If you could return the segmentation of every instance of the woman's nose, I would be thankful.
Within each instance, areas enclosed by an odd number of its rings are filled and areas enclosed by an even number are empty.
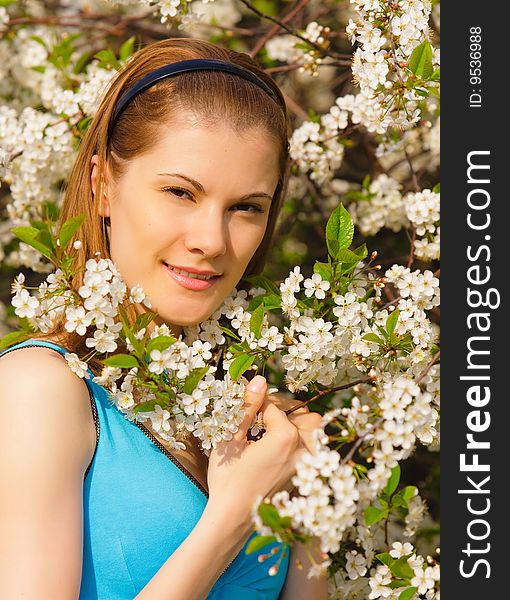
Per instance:
[[[225,254],[227,247],[227,223],[225,222],[223,214],[213,214],[209,211],[204,211],[203,214],[195,214],[190,221],[185,238],[185,247],[191,252],[195,253],[199,252],[205,256],[211,258],[217,257]]]

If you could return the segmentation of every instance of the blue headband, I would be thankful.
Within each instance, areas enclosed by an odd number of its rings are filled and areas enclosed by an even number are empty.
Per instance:
[[[135,96],[151,87],[160,81],[174,75],[181,73],[202,70],[215,70],[233,73],[257,85],[262,89],[279,105],[285,110],[276,94],[265,82],[252,72],[245,68],[235,64],[221,60],[213,59],[192,59],[177,62],[163,66],[144,76],[122,95],[119,100],[112,115],[108,129],[108,139],[110,139],[114,127],[120,115]]]

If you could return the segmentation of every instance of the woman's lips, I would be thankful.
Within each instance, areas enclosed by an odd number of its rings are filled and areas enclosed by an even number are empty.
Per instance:
[[[168,274],[178,283],[183,287],[191,290],[200,291],[208,289],[214,285],[220,278],[222,276],[214,276],[207,280],[200,279],[196,278],[191,278],[181,273],[178,273],[170,267],[163,262],[163,265]]]

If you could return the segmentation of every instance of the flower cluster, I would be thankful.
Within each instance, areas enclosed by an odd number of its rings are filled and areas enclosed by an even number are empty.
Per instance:
[[[429,600],[439,600],[440,596],[438,585],[440,571],[439,564],[427,565],[422,556],[417,556],[411,543],[394,542],[390,552],[380,558],[385,561],[373,570],[369,581],[370,589],[369,600],[380,598],[385,598],[389,599],[398,598],[405,590],[409,590],[408,597],[414,597],[413,592]],[[399,575],[396,574],[394,564],[398,564]],[[401,577],[402,572],[406,577]]]
[[[290,154],[302,172],[309,173],[309,177],[320,185],[332,177],[332,175],[342,164],[344,149],[338,138],[339,132],[344,130],[347,126],[349,113],[339,107],[342,102],[339,98],[336,103],[327,114],[321,116],[315,121],[306,121],[294,131],[290,141]]]
[[[354,5],[357,15],[356,21],[351,19],[347,27],[347,32],[352,42],[359,45],[354,54],[352,72],[360,87],[360,105],[367,105],[371,108],[364,112],[362,121],[370,131],[382,133],[391,125],[406,129],[417,123],[421,115],[420,104],[423,97],[423,89],[435,85],[439,60],[439,52],[433,52],[428,41],[428,24],[432,4],[427,0],[374,1],[370,0],[350,0]]]
[[[439,259],[440,253],[440,228],[439,224],[440,216],[440,194],[425,188],[424,190],[420,192],[407,194],[405,198],[406,215],[415,228],[416,235],[422,238],[415,241],[415,253],[417,257],[423,260],[435,260]]]
[[[319,77],[319,67],[324,61],[315,46],[325,50],[330,46],[326,36],[330,31],[329,27],[321,25],[314,21],[310,21],[304,30],[299,31],[301,38],[312,42],[314,46],[305,44],[307,43],[296,39],[294,35],[284,35],[276,36],[269,40],[266,46],[267,54],[271,59],[290,64],[299,64],[298,72],[302,73],[306,73],[313,77]]]
[[[397,180],[382,173],[365,186],[361,192],[350,194],[357,199],[349,205],[349,209],[353,219],[364,235],[375,235],[384,227],[388,228],[397,233],[404,227],[413,228],[416,238],[414,242],[414,252],[416,257],[424,261],[438,260],[440,256],[440,193],[433,190],[425,189],[419,192],[410,192],[402,196],[401,192],[402,186]]]

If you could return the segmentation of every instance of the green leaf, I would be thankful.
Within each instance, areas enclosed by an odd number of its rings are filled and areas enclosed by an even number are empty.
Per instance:
[[[119,50],[119,57],[122,62],[128,59],[133,53],[134,44],[137,36],[132,36],[125,41],[121,46]]]
[[[231,377],[234,381],[238,379],[243,373],[251,367],[255,359],[254,355],[246,354],[241,354],[233,360],[229,368],[229,373]]]
[[[373,195],[374,194],[367,194],[366,192],[354,191],[348,191],[344,196],[345,200],[360,201],[366,201],[370,200]]]
[[[383,338],[387,340],[388,339],[388,335],[385,329],[382,327],[378,325],[377,324],[377,328],[383,337]]]
[[[21,342],[25,341],[30,338],[30,333],[23,331],[15,331],[7,334],[1,338],[0,343],[0,352],[7,348]]]
[[[341,203],[333,212],[328,220],[326,227],[326,240],[329,253],[334,259],[337,255],[340,249],[348,248],[352,242],[354,231],[354,226],[352,220],[348,212]]]
[[[219,328],[221,331],[230,337],[239,341],[240,341],[240,337],[232,330],[226,327],[220,325]]]
[[[370,506],[365,509],[364,516],[366,525],[369,526],[378,522],[387,516],[387,511],[384,511],[374,506]]]
[[[386,330],[389,336],[391,336],[392,335],[394,331],[399,317],[399,313],[400,313],[399,309],[395,309],[394,311],[390,313],[386,320],[385,327],[386,325]]]
[[[92,118],[88,116],[80,120],[76,125],[78,132],[83,133],[87,130],[92,120]]]
[[[316,112],[313,108],[309,108],[308,111],[308,120],[309,120],[316,123],[320,123],[321,121],[321,115]]]
[[[252,312],[257,308],[262,305],[268,310],[277,309],[281,308],[281,298],[279,295],[268,293],[269,294],[259,295],[252,298],[247,308],[248,312]]]
[[[313,272],[319,274],[323,280],[331,282],[331,275],[332,277],[331,268],[331,264],[327,263],[316,261],[313,268]]]
[[[106,68],[111,67],[117,70],[121,67],[112,49],[110,48],[108,49],[102,50],[96,53],[94,56],[96,58],[100,61],[100,67]]]
[[[193,370],[189,373],[185,380],[183,388],[183,392],[187,394],[192,394],[192,393],[198,384],[203,378],[206,373],[208,372],[210,367],[208,365]]]
[[[398,463],[396,466],[392,468],[390,477],[388,481],[384,490],[384,493],[390,496],[393,494],[397,487],[400,480],[401,474],[401,469]]]
[[[358,264],[361,260],[361,258],[351,250],[344,248],[338,250],[338,252],[336,256],[336,260],[346,265],[350,265],[354,266]]]
[[[251,316],[250,321],[250,329],[253,334],[258,338],[260,337],[263,323],[265,308],[263,302],[255,309]]]
[[[389,567],[396,560],[388,553],[381,553],[376,555],[376,558],[383,564]]]
[[[131,328],[131,325],[127,317],[127,313],[123,308],[119,308],[119,316],[121,320],[123,327],[123,332],[133,347],[135,352],[138,357],[141,357],[143,353],[144,342],[136,338]]]
[[[410,581],[406,579],[402,579],[396,578],[391,581],[388,585],[391,589],[395,589],[409,586],[410,585]]]
[[[244,344],[240,343],[241,344],[232,344],[227,350],[235,355],[246,352],[246,347]]]
[[[413,586],[414,587],[409,587],[400,593],[398,600],[411,600],[411,599],[415,594],[418,590],[418,588]]]
[[[59,240],[61,248],[65,250],[70,241],[85,220],[86,215],[82,214],[71,218],[66,221],[62,226],[59,233]]]
[[[263,536],[259,535],[251,539],[246,549],[245,554],[251,554],[259,550],[263,547],[273,542],[277,541],[276,536]]]
[[[389,567],[393,575],[399,578],[404,579],[410,579],[414,577],[414,573],[412,569],[407,562],[409,557],[408,556],[404,556],[395,560]]]
[[[363,339],[365,339],[372,342],[379,343],[377,344],[382,345],[385,343],[383,339],[373,333],[368,333],[363,336]]]
[[[281,517],[280,522],[282,528],[290,528],[292,525],[292,517],[288,516],[284,516],[286,517]]]
[[[102,361],[104,365],[112,367],[122,368],[126,368],[130,369],[140,366],[137,360],[134,356],[126,354],[117,354],[107,358]]]
[[[54,241],[52,235],[48,229],[48,225],[47,227],[46,223],[44,228],[40,229],[35,238],[35,241],[41,243],[46,247],[54,254],[55,248]]]
[[[417,488],[416,486],[406,486],[402,491],[403,497],[407,502],[413,498],[416,494]]]
[[[135,405],[132,409],[134,413],[143,412],[151,412],[155,410],[155,406],[160,403],[155,400],[149,400],[151,401],[146,401]]]
[[[79,58],[77,60],[73,68],[73,73],[77,75],[78,74],[82,73],[84,71],[88,61],[89,61],[91,55],[91,51],[85,51],[85,52],[81,54]]]
[[[55,202],[49,201],[43,203],[41,207],[41,214],[47,219],[54,222],[58,219],[59,213],[59,208]]]
[[[155,317],[157,313],[151,312],[147,312],[139,315],[136,319],[134,328],[136,332],[137,332],[147,327],[152,321]]]
[[[440,79],[440,68],[435,69],[429,78],[430,81],[439,81]]]
[[[354,254],[362,260],[367,257],[368,253],[367,245],[364,242],[363,244],[354,250],[353,251]]]
[[[258,510],[259,516],[261,517],[263,524],[278,532],[281,528],[281,519],[278,511],[272,504],[264,503],[260,503]]]
[[[281,308],[281,296],[276,294],[267,294],[262,297],[264,298],[263,299],[264,307],[268,310],[279,308]]]
[[[306,42],[298,42],[294,44],[293,47],[294,48],[306,51],[310,51],[313,47],[310,43]]]
[[[415,486],[406,486],[393,496],[392,500],[392,504],[395,508],[399,506],[407,509],[409,500],[414,497],[417,489]]]
[[[277,4],[272,0],[253,0],[253,6],[266,15],[273,16],[278,16],[278,8]]]
[[[432,192],[439,194],[440,192],[440,184],[439,182],[432,188]]]
[[[172,336],[162,335],[154,338],[149,341],[146,348],[146,352],[150,357],[150,353],[154,350],[164,351],[178,341]]]
[[[44,39],[37,35],[31,35],[30,38],[31,39],[39,44],[44,48],[48,51],[48,47]]]
[[[42,66],[32,66],[31,69],[32,70],[36,72],[43,73],[45,73],[46,69],[46,67]]]
[[[433,55],[430,43],[426,40],[425,40],[415,48],[412,53],[409,62],[409,69],[416,75],[425,79],[430,78],[433,73],[433,66],[432,59]]]
[[[252,298],[249,303],[247,309],[247,311],[253,313],[254,310],[260,306],[264,304],[263,295],[259,295]]]
[[[244,278],[251,283],[253,287],[259,287],[263,288],[267,291],[274,294],[279,295],[280,293],[279,287],[272,281],[268,278],[262,275],[254,275]]]
[[[37,238],[39,234],[39,230],[33,227],[16,227],[11,229],[12,233],[17,237],[23,242],[29,245],[37,250],[44,256],[50,259],[54,258],[53,257],[53,252],[52,248],[41,242]]]
[[[36,229],[38,230],[38,232],[44,231],[49,232],[48,226],[47,222],[38,220],[33,220],[35,221],[31,221],[31,226]]]

